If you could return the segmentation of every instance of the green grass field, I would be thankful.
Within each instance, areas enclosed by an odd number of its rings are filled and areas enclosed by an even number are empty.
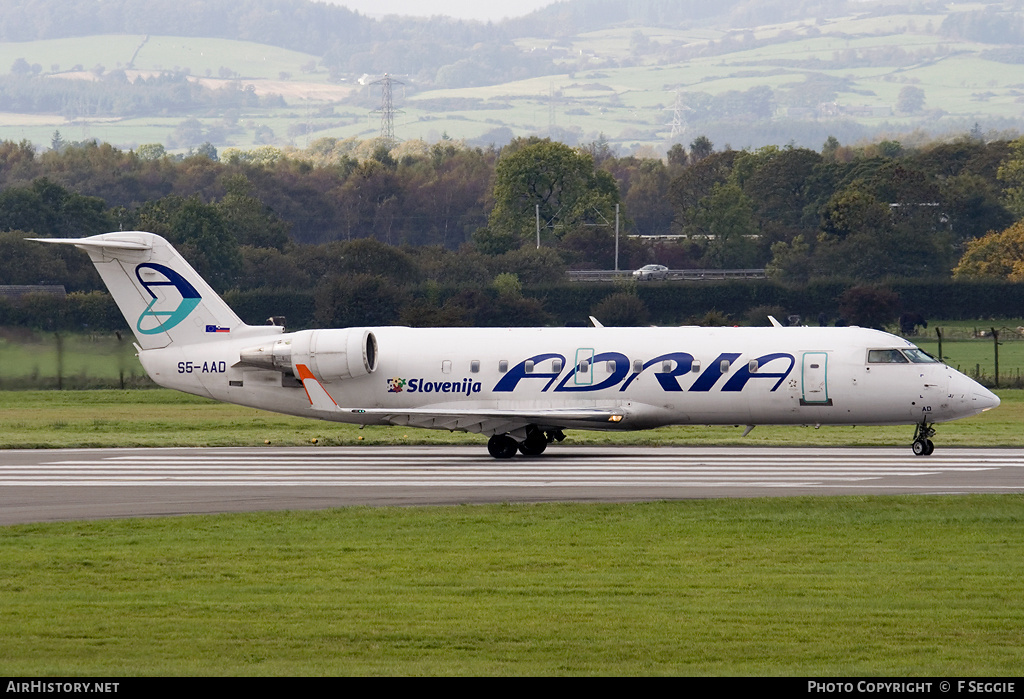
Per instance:
[[[37,333],[15,328],[0,328],[0,389],[43,388],[72,388],[153,386],[138,360],[130,339],[119,340],[113,333],[91,334],[62,333],[59,337],[52,333]]]
[[[240,406],[224,404],[165,389],[144,390],[36,391],[0,391],[0,448],[225,446],[296,445],[357,446],[408,444],[479,444],[483,451],[487,438],[472,434],[399,427],[358,427],[351,425],[287,416]],[[913,435],[913,426],[859,427],[761,426],[743,438],[743,427],[664,427],[640,432],[610,433],[570,431],[560,449],[578,445],[734,445],[753,446],[788,445],[811,446],[909,446]],[[937,446],[1024,446],[1024,392],[1015,390],[1000,390],[1001,407],[972,418],[937,425]]]
[[[131,35],[104,36],[73,37],[51,40],[0,43],[0,67],[9,68],[17,58],[23,58],[30,64],[38,63],[44,73],[71,71],[78,65],[87,72],[100,65],[106,70],[126,69],[134,56],[133,69],[145,71],[185,71],[196,77],[218,77],[220,68],[227,67],[242,78],[277,78],[281,72],[289,72],[306,80],[323,81],[327,72],[304,74],[300,69],[304,64],[318,60],[318,56],[250,42],[211,38],[155,36]]]
[[[266,675],[673,675],[906,676],[1016,676],[1024,667],[1024,540],[1020,536],[1024,500],[1020,495],[952,497],[877,497],[708,500],[622,505],[507,505],[428,508],[353,508],[333,511],[190,517],[18,526],[0,528],[0,671],[9,676]]]
[[[1024,541],[1020,536],[1024,496],[775,498],[610,505],[549,504],[335,510],[0,526],[0,672],[9,676],[550,675],[1016,676],[1022,670],[1019,650],[1024,640]],[[311,444],[480,443],[484,438],[437,431],[354,427],[288,417],[158,390],[0,391],[0,447]],[[743,439],[740,429],[694,427],[612,435],[571,432],[564,449],[576,444],[909,444],[911,428],[759,428]],[[1022,445],[1024,392],[1002,391],[1000,409],[939,427],[938,445]]]
[[[936,326],[942,333],[941,357],[944,362],[990,386],[995,384],[995,365],[997,348],[999,364],[999,385],[1005,387],[1024,388],[1024,336],[1015,329],[1024,326],[1024,319],[998,319],[996,320],[937,321],[926,331],[922,330],[921,336],[911,338],[917,345],[934,356],[940,356],[939,342],[936,332]],[[998,349],[991,333],[994,328],[998,333],[999,344]]]
[[[215,402],[167,390],[107,390],[0,390],[0,448],[116,447],[121,446],[229,446],[322,444],[335,445],[482,443],[486,440],[476,435],[394,427],[358,427],[288,416]],[[569,432],[568,444],[678,445],[683,444],[792,445],[822,446],[853,445],[902,445],[911,442],[911,427],[823,427],[759,427],[744,439],[740,427],[670,427],[630,433]],[[1000,357],[1001,386],[1020,387],[1024,355],[1024,340],[1010,329],[1024,324],[1024,320],[942,322],[945,361],[991,385],[993,374],[993,339],[972,337],[976,330],[1003,329]],[[129,344],[109,335],[65,335],[63,339],[63,386],[70,388],[119,385],[123,374],[127,386],[151,386]],[[57,386],[57,339],[51,334],[16,334],[9,330],[0,339],[0,389]],[[939,425],[938,445],[1024,446],[1020,425],[1024,422],[1024,393],[1003,389],[1001,408],[970,419]],[[938,353],[933,334],[914,338],[927,352]]]

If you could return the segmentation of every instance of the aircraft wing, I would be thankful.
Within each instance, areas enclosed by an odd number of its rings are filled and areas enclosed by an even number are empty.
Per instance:
[[[501,434],[523,428],[531,424],[544,428],[561,428],[584,424],[592,429],[601,424],[614,425],[626,417],[622,410],[600,408],[517,410],[450,410],[429,409],[351,409],[353,413],[376,417],[393,425],[445,429],[487,434]]]
[[[307,367],[301,363],[298,368],[299,377],[305,387],[311,406],[316,410],[327,412],[346,410],[354,414],[372,417],[392,425],[454,430],[486,434],[503,434],[524,428],[532,424],[542,428],[555,428],[578,427],[598,429],[600,425],[616,425],[627,416],[623,410],[608,408],[537,409],[447,409],[441,408],[378,409],[341,408]]]

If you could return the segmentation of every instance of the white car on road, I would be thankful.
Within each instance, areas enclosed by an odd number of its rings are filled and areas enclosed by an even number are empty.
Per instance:
[[[633,272],[633,276],[640,281],[644,281],[656,279],[667,279],[669,269],[665,265],[649,264]]]

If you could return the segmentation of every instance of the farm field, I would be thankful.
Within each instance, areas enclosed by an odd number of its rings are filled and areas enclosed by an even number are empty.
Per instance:
[[[850,134],[917,132],[969,131],[975,123],[999,132],[1020,123],[1020,85],[1024,83],[1024,64],[993,60],[994,45],[964,41],[938,31],[946,14],[864,15],[762,26],[738,33],[719,28],[670,29],[640,26],[613,27],[559,40],[523,37],[514,40],[520,50],[549,52],[557,73],[506,82],[453,89],[400,75],[403,86],[395,92],[395,129],[398,139],[476,139],[503,127],[520,136],[556,130],[566,138],[587,142],[602,136],[612,145],[626,150],[644,146],[665,151],[677,93],[686,104],[695,94],[739,96],[754,88],[771,88],[771,114],[752,131],[710,123],[687,127],[682,137],[687,142],[704,132],[717,144],[735,148],[760,147],[768,134],[776,133],[775,145],[786,143],[819,149],[829,131],[857,126]],[[318,137],[371,138],[379,132],[379,119],[371,113],[380,97],[378,89],[357,85],[358,75],[346,75],[331,84],[318,56],[247,42],[222,39],[127,35],[0,44],[0,67],[21,59],[40,66],[45,80],[93,79],[113,71],[179,71],[215,86],[227,78],[255,88],[258,94],[281,94],[286,106],[252,107],[232,116],[240,126],[213,146],[251,148],[266,143],[266,131],[257,137],[258,127],[271,127],[274,146],[303,148]],[[57,128],[66,141],[97,138],[124,148],[167,141],[175,126],[159,127],[152,117],[63,119],[58,115],[37,115],[38,122],[0,113],[0,137],[46,145]],[[849,111],[833,123],[804,113],[818,108],[815,85],[832,85],[836,93],[826,101]],[[909,116],[895,109],[901,90],[911,84],[925,94],[924,111]],[[205,130],[222,131],[224,115],[205,111],[173,118],[196,117]],[[338,118],[335,113],[354,110],[367,118]]]
[[[78,70],[90,71],[99,66],[106,70],[131,69],[142,71],[184,71],[195,77],[218,77],[221,68],[228,68],[241,79],[277,79],[282,71],[303,77],[304,82],[326,82],[326,73],[302,73],[302,66],[317,57],[311,55],[256,43],[214,38],[129,35],[107,35],[24,42],[0,42],[0,67],[7,68],[19,57],[30,63],[40,63],[46,72],[55,76]]]

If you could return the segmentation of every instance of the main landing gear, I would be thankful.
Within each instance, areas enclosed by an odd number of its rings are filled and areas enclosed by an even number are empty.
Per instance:
[[[505,459],[512,458],[518,451],[527,456],[538,456],[542,454],[549,443],[564,440],[565,436],[561,430],[550,430],[546,432],[531,424],[525,431],[525,438],[519,441],[509,434],[495,434],[488,440],[488,450],[491,456],[497,459]]]
[[[929,424],[923,421],[917,425],[912,446],[913,453],[918,456],[924,456],[931,455],[935,449],[934,444],[930,439],[935,433],[934,428]]]
[[[497,459],[505,459],[512,458],[516,453],[518,449],[518,444],[515,439],[506,434],[502,435],[495,434],[488,440],[488,450],[491,456]]]

